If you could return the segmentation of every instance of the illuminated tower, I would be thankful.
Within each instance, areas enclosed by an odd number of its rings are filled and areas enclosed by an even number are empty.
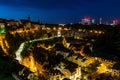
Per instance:
[[[61,35],[61,31],[59,29],[57,32],[57,36],[60,37]]]
[[[4,23],[0,23],[0,46],[4,52],[4,53],[8,55],[7,48],[9,48],[9,46],[6,40],[5,39],[6,35],[5,24]]]
[[[62,27],[59,27],[57,31],[57,36],[59,37],[63,35],[61,35]]]
[[[95,24],[95,19],[92,19],[92,24]]]
[[[102,24],[102,18],[99,19],[99,24]]]

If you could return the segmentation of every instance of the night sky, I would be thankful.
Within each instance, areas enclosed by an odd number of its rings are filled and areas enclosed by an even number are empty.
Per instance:
[[[27,19],[27,16],[30,15],[32,20],[35,21],[41,21],[45,23],[70,23],[77,22],[81,21],[81,18],[86,17],[94,18],[95,20],[99,20],[100,17],[103,18],[104,21],[109,21],[109,23],[112,19],[116,19],[120,20],[120,0],[0,0],[0,18],[13,19],[17,20],[22,19]]]

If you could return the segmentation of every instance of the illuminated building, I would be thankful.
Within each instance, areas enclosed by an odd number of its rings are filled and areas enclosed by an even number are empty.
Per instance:
[[[117,20],[113,20],[113,25],[117,25],[118,24],[118,20],[116,19]]]
[[[102,18],[99,19],[99,24],[102,24]]]
[[[95,19],[90,20],[92,21],[92,24],[95,24]]]
[[[85,25],[90,25],[90,18],[88,17],[86,17],[82,19],[82,24]]]
[[[7,41],[5,39],[6,34],[5,25],[4,23],[0,23],[0,45],[4,52],[4,54],[5,52],[7,56],[8,55],[7,48],[9,48]]]
[[[57,32],[57,36],[60,37],[61,35],[61,30],[58,30]]]

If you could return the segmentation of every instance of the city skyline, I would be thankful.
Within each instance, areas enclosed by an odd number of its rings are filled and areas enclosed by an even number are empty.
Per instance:
[[[31,16],[31,20],[36,21],[41,21],[45,23],[72,23],[82,21],[80,20],[84,17],[90,17],[92,19],[99,20],[99,18],[103,18],[103,20],[108,22],[112,22],[113,19],[117,19],[120,20],[120,16],[119,13],[120,13],[119,9],[120,5],[119,6],[120,1],[118,0],[96,0],[90,0],[92,1],[86,0],[65,0],[67,1],[61,0],[58,1],[54,0],[39,0],[41,1],[37,0],[33,1],[23,0],[25,1],[19,0],[2,0],[0,4],[0,9],[1,11],[0,18],[14,19],[16,20],[23,19],[27,19],[28,14],[29,15]]]

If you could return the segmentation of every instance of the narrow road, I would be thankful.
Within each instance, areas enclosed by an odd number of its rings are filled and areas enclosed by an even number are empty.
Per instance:
[[[23,51],[24,47],[26,44],[26,43],[31,42],[29,43],[39,41],[47,40],[55,38],[58,38],[62,36],[55,36],[53,37],[45,38],[37,39],[26,41],[20,44],[20,45],[17,51],[15,52],[16,56],[16,60],[18,60],[20,64],[22,63],[22,59],[21,52]]]

